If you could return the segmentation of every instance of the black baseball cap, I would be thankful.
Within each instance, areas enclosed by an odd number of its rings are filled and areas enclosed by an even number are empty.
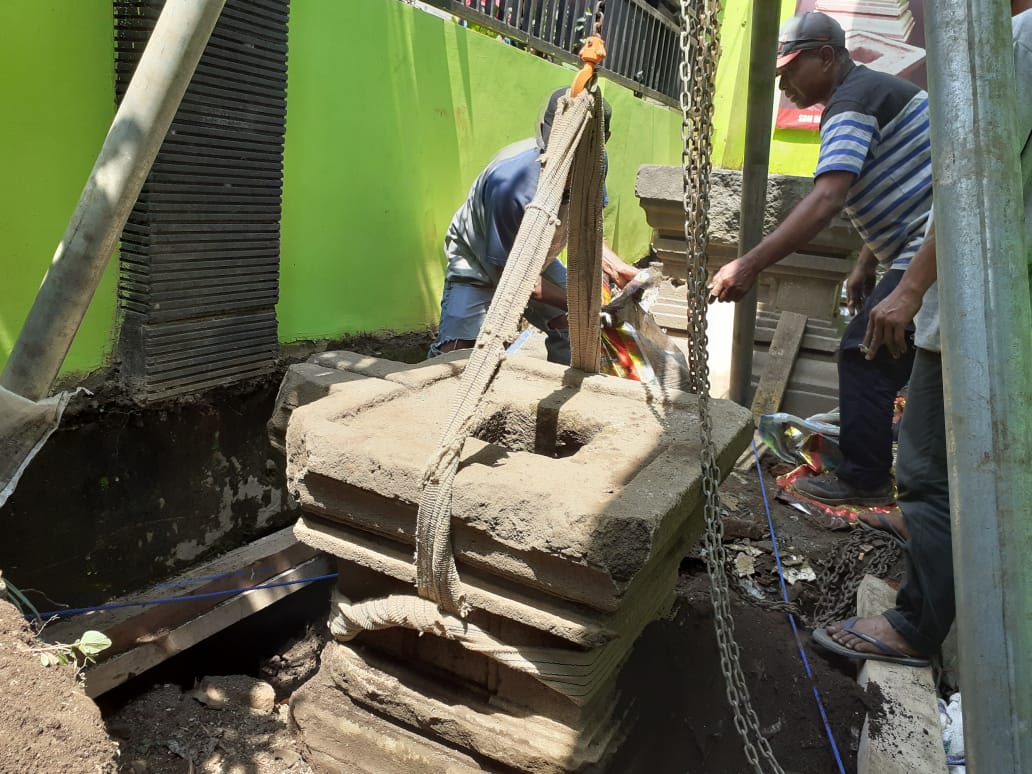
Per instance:
[[[563,87],[556,90],[551,94],[539,121],[538,145],[543,150],[547,145],[551,129],[553,125],[559,101],[562,97],[568,95],[570,88]],[[603,98],[603,109],[604,139],[608,140],[610,133],[610,129],[612,114],[612,108],[609,102]]]
[[[792,17],[780,27],[776,66],[777,70],[784,67],[803,51],[820,48],[828,45],[839,48],[845,48],[845,34],[840,24],[832,17],[820,12],[812,11]]]

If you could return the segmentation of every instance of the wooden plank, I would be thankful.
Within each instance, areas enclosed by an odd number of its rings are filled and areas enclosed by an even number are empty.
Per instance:
[[[260,589],[249,592],[242,592],[223,602],[213,609],[147,642],[140,643],[130,650],[106,660],[87,670],[85,688],[87,695],[93,699],[232,625],[307,586],[307,581],[292,585]],[[271,583],[302,581],[332,572],[328,557],[320,555],[270,579]]]
[[[297,541],[293,534],[293,527],[287,527],[207,562],[194,566],[164,583],[128,597],[110,600],[108,604],[147,603],[165,597],[182,596],[240,588],[256,585],[313,557],[317,552]],[[46,626],[47,637],[56,641],[67,642],[76,641],[86,629],[102,631],[112,640],[112,646],[100,655],[103,660],[129,648],[141,637],[152,637],[161,630],[173,628],[224,602],[225,596],[190,601],[139,607],[131,606],[85,613]]]
[[[754,418],[777,411],[783,398],[793,366],[801,344],[807,321],[807,316],[796,312],[782,311],[769,348],[766,368],[760,379],[752,405],[752,411]]]

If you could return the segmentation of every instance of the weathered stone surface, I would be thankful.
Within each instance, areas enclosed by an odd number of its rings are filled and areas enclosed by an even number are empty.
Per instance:
[[[502,369],[480,411],[478,438],[467,439],[453,497],[453,542],[458,562],[485,574],[498,576],[607,612],[615,611],[635,575],[684,527],[699,498],[698,425],[692,396],[674,392],[664,404],[637,384],[605,376],[588,377],[552,364],[513,359]],[[422,474],[437,445],[458,380],[436,381],[417,390],[403,390],[377,378],[295,410],[288,432],[288,478],[293,492],[306,512],[411,544]],[[713,403],[713,432],[726,469],[745,445],[751,428],[748,412],[732,403]]]
[[[484,770],[474,758],[413,732],[354,705],[322,669],[318,675],[293,694],[290,701],[291,717],[302,737],[307,762],[320,774],[478,774]]]
[[[639,169],[636,181],[636,192],[646,213],[649,224],[663,235],[684,235],[683,170],[676,166],[642,165]],[[738,245],[740,221],[742,173],[737,170],[713,169],[710,178],[709,239],[716,245]],[[768,178],[766,205],[763,232],[771,232],[813,188],[812,178],[770,174]],[[861,239],[848,220],[839,214],[811,241],[815,251],[835,255],[855,253],[861,246]]]
[[[578,728],[546,718],[520,707],[507,706],[496,698],[488,698],[459,683],[429,678],[404,664],[384,657],[366,648],[330,642],[323,653],[321,670],[356,704],[392,718],[405,728],[417,730],[437,740],[519,771],[552,774],[590,770],[611,753],[619,739],[620,722],[614,717],[595,719],[592,725]]]

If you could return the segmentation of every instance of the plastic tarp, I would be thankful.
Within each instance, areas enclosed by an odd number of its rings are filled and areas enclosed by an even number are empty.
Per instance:
[[[0,386],[0,508],[14,491],[21,476],[31,460],[35,457],[59,424],[63,413],[71,397],[71,393],[63,392],[38,402],[29,400]]]

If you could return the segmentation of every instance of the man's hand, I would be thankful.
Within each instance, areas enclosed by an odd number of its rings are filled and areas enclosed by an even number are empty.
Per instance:
[[[851,314],[857,314],[862,311],[866,299],[873,292],[877,278],[876,274],[878,262],[874,252],[865,244],[861,250],[856,263],[845,283],[847,306]]]
[[[867,266],[858,262],[849,275],[845,283],[845,290],[847,306],[851,314],[858,314],[863,308],[865,300],[873,291],[876,283],[876,269],[872,266]]]
[[[627,283],[635,277],[640,270],[636,267],[626,263],[605,243],[603,243],[602,267],[604,274],[612,280],[619,288],[623,288]]]
[[[744,256],[724,265],[712,279],[709,285],[710,301],[717,300],[724,302],[736,302],[742,299],[749,291],[755,283],[758,271],[753,268],[752,262]]]
[[[907,350],[906,328],[913,320],[922,302],[922,295],[915,294],[903,285],[899,285],[887,296],[871,310],[862,350],[867,360],[872,360],[882,345],[886,347],[890,354],[895,358],[902,356]]]

